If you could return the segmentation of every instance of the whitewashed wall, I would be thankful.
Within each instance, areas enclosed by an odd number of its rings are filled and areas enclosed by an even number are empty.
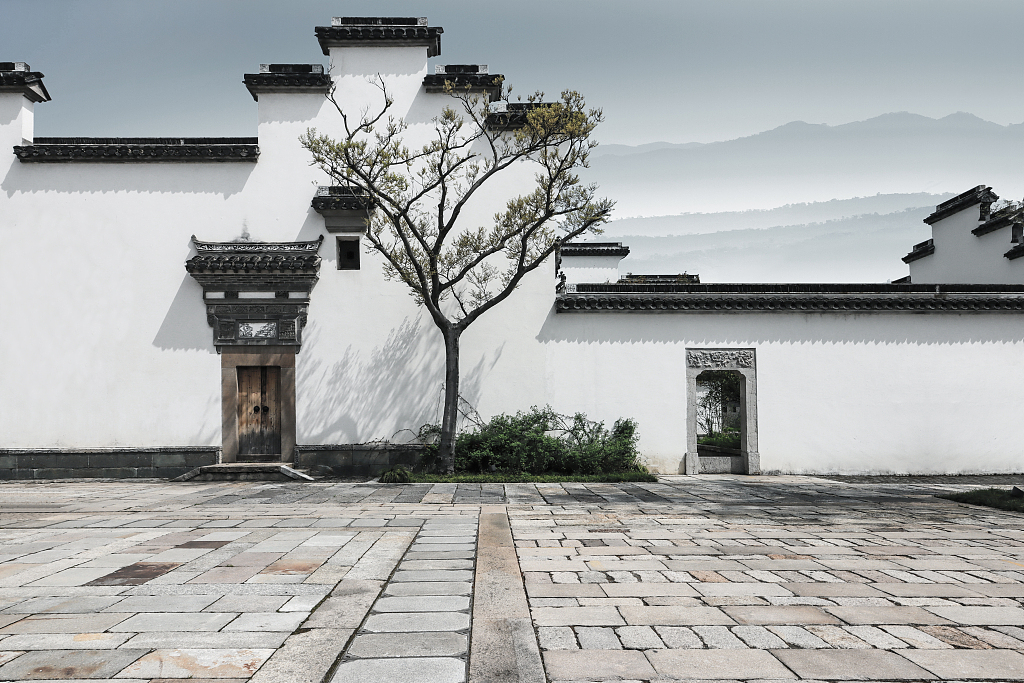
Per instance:
[[[309,207],[316,186],[327,181],[311,167],[296,138],[310,126],[340,136],[338,114],[318,95],[261,94],[258,122],[261,156],[258,163],[46,164],[17,162],[10,148],[31,135],[31,107],[20,96],[0,95],[0,355],[0,448],[220,445],[220,366],[198,287],[182,266],[194,252],[189,239],[307,240],[324,233],[323,219]],[[471,327],[463,339],[463,394],[485,416],[547,404],[566,414],[579,410],[609,423],[624,415],[639,420],[642,449],[657,470],[676,473],[686,447],[685,350],[686,346],[757,348],[760,453],[763,469],[794,472],[1021,471],[1022,446],[1009,434],[1024,385],[1021,324],[1016,316],[904,315],[900,316],[568,314],[554,314],[554,266],[550,262],[526,279],[512,298]],[[332,237],[328,236],[297,367],[297,427],[299,444],[357,442],[394,436],[438,418],[442,371],[440,335],[401,284],[384,281],[378,256],[364,253],[362,271],[337,271]],[[365,79],[381,71],[396,97],[395,112],[411,121],[410,144],[425,141],[431,116],[450,99],[423,92],[425,48],[333,48],[331,61],[342,105],[357,110],[377,92]],[[511,192],[527,190],[532,174],[521,169],[474,206],[467,219],[487,220]]]

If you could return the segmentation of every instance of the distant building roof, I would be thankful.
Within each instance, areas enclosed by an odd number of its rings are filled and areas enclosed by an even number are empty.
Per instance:
[[[980,185],[935,206],[937,210],[923,220],[929,225],[977,204],[991,204],[999,199],[998,195],[992,192],[992,188]]]
[[[441,36],[444,28],[428,26],[426,17],[334,17],[331,26],[319,26],[315,28],[315,33],[320,44],[324,55],[328,55],[330,47],[349,46],[423,45],[427,47],[427,57],[433,57],[441,54]]]

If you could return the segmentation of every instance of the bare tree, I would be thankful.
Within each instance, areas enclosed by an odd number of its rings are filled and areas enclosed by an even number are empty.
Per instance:
[[[367,220],[366,241],[383,256],[385,277],[406,283],[416,301],[425,307],[443,337],[445,348],[445,395],[438,457],[448,473],[453,471],[460,374],[460,336],[476,320],[510,296],[525,276],[551,256],[562,242],[586,233],[599,233],[611,213],[613,201],[596,198],[596,186],[581,183],[577,170],[587,166],[589,153],[598,144],[590,136],[602,117],[601,110],[586,108],[582,95],[566,90],[558,102],[542,103],[543,93],[536,93],[523,102],[509,103],[509,93],[496,78],[501,94],[496,100],[446,83],[445,91],[451,100],[433,120],[429,140],[419,148],[406,145],[407,122],[391,113],[394,102],[382,77],[376,79],[383,103],[374,111],[349,112],[329,93],[344,125],[344,136],[337,140],[312,128],[300,139],[315,164],[339,184],[367,197],[375,209]],[[508,197],[503,207],[485,224],[468,223],[466,205],[488,187],[497,187],[505,177],[522,172],[524,164],[533,168],[536,180],[530,193]]]

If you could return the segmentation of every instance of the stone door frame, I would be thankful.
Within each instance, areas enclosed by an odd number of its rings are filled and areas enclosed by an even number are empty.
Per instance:
[[[741,405],[743,416],[741,424],[741,452],[744,474],[760,474],[760,460],[758,451],[757,420],[756,354],[753,348],[686,348],[686,383],[687,417],[686,428],[687,448],[683,464],[683,474],[700,474],[700,464],[697,448],[697,377],[706,370],[726,370],[738,372],[743,378],[740,387]]]
[[[280,407],[281,459],[286,462],[293,462],[296,438],[295,403],[295,364],[297,347],[283,346],[226,346],[221,349],[222,411],[222,463],[237,462],[239,450],[238,435],[238,366],[268,366],[280,368]]]

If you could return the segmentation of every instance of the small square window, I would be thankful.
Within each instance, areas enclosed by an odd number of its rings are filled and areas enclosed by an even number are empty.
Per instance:
[[[339,270],[360,270],[360,241],[358,237],[339,237],[337,240],[337,266]]]

